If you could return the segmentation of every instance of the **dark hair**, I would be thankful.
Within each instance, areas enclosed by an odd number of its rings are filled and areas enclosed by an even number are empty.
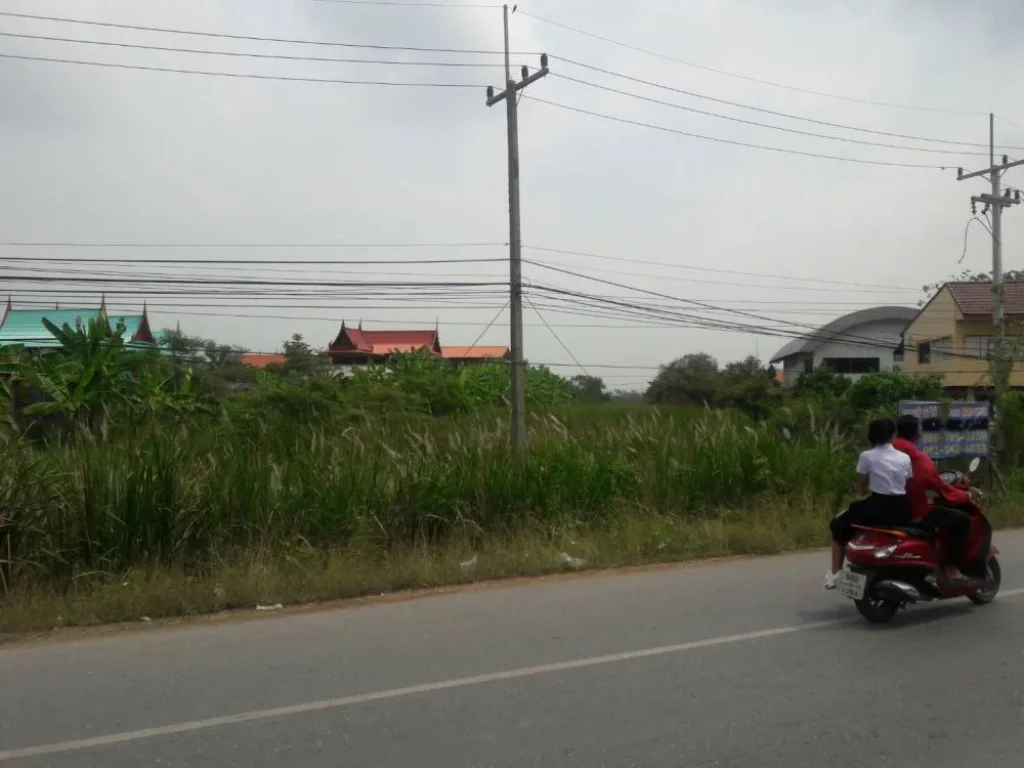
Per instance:
[[[872,447],[876,447],[890,442],[896,434],[896,424],[892,419],[886,418],[881,418],[872,421],[869,426],[868,431],[868,439]]]
[[[913,442],[919,439],[921,435],[920,421],[917,417],[911,414],[906,414],[899,417],[896,423],[896,433],[898,437]]]

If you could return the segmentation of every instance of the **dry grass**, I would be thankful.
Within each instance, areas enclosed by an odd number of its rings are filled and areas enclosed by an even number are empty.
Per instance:
[[[243,552],[189,573],[179,568],[158,568],[131,572],[119,579],[96,576],[80,578],[71,590],[62,593],[43,586],[26,586],[11,593],[0,614],[0,631],[12,633],[113,622],[206,614],[233,609],[253,609],[256,605],[305,604],[479,581],[544,575],[566,569],[555,560],[562,551],[586,561],[586,568],[609,568],[748,554],[770,554],[828,545],[827,522],[833,510],[806,499],[798,508],[779,500],[764,499],[755,507],[744,510],[722,509],[715,517],[697,521],[626,512],[599,529],[568,522],[503,536],[491,535],[479,539],[475,547],[466,539],[454,539],[435,547],[400,547],[391,551],[342,549],[319,551],[299,546],[285,552]],[[992,505],[991,516],[1000,527],[1024,525],[1024,506],[1016,499]],[[464,576],[460,564],[476,554],[477,564],[471,577]]]

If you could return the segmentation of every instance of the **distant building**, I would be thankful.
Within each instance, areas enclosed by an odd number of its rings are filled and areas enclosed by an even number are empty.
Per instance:
[[[506,346],[442,346],[442,358],[459,363],[482,363],[506,361],[510,360],[510,349]]]
[[[245,353],[240,356],[240,363],[243,365],[261,369],[265,368],[270,365],[282,365],[287,361],[287,357],[283,354],[277,353]]]
[[[908,351],[905,370],[917,374],[942,373],[947,389],[960,396],[973,397],[977,388],[991,387],[989,355],[994,332],[992,318],[994,300],[993,284],[989,282],[946,283],[914,317],[903,334]],[[1003,286],[1004,310],[1007,337],[1021,339],[1020,329],[1013,326],[1024,322],[1024,283],[1012,282]],[[1010,385],[1016,388],[1024,387],[1024,356],[1018,348],[1016,352],[1018,360],[1012,368]]]
[[[916,309],[899,306],[881,306],[857,311],[839,318],[814,331],[793,340],[781,348],[769,361],[773,364],[781,363],[784,383],[788,386],[794,385],[801,374],[823,366],[834,372],[854,378],[864,374],[890,370],[903,364],[903,332],[919,313]]]
[[[104,301],[96,308],[14,309],[9,298],[0,323],[0,346],[21,346],[27,349],[58,349],[62,345],[47,329],[42,321],[47,320],[59,328],[66,325],[73,329],[87,329],[90,323],[101,323],[109,337],[113,337],[116,330],[121,327],[120,337],[126,348],[144,350],[157,348],[157,342],[151,330],[146,306],[140,315],[121,315],[109,316]]]
[[[442,357],[438,330],[428,330],[363,331],[361,323],[357,329],[347,328],[344,321],[337,336],[327,349],[327,354],[333,365],[359,366],[385,362],[391,355],[424,352],[432,356]]]

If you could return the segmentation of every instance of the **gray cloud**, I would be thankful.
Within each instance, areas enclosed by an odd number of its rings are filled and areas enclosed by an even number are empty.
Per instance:
[[[11,240],[327,242],[503,241],[507,238],[504,109],[485,107],[483,88],[422,90],[244,80],[104,69],[39,62],[0,61],[0,227]],[[940,278],[957,268],[970,196],[984,185],[956,182],[952,172],[853,165],[731,146],[600,120],[524,99],[521,104],[523,234],[526,244],[686,265],[914,287]],[[1024,125],[1011,97],[1024,56],[1013,36],[1024,10],[1008,0],[981,9],[953,2],[738,0],[698,3],[651,0],[626,4],[525,1],[523,9],[698,64],[804,88],[872,100],[996,112]],[[492,10],[403,9],[275,0],[148,4],[94,0],[74,4],[20,0],[4,8],[122,22],[266,36],[496,50],[501,44],[500,13]],[[981,142],[987,139],[987,118],[885,108],[766,86],[618,48],[515,14],[514,48],[553,54],[720,98],[877,130]],[[527,252],[526,257],[651,290],[700,300],[746,302],[791,321],[815,323],[856,302],[915,301],[916,295],[871,295],[796,283]],[[593,90],[553,76],[533,85],[528,93],[555,102],[691,132],[788,149],[869,159],[977,166],[987,159],[892,150],[783,134]],[[580,361],[637,366],[635,370],[607,371],[610,385],[642,382],[660,362],[703,348],[727,360],[758,350],[766,357],[782,340],[688,329],[594,329],[570,327],[603,321],[545,310],[545,315]],[[249,308],[237,312],[330,318],[289,321],[180,314],[184,329],[255,348],[272,349],[293,331],[326,342],[344,317],[430,323],[439,318],[445,343],[470,343],[497,310],[437,309],[404,305],[370,310],[339,299],[327,310]],[[250,61],[6,39],[2,52],[162,66],[323,78],[354,77],[500,84],[501,71]],[[0,31],[260,52],[296,52],[294,47],[54,25],[0,18]],[[823,133],[884,140],[775,118],[602,76],[553,60],[554,71],[688,106]],[[528,310],[527,351],[533,360],[567,361],[561,346]],[[526,266],[527,278],[591,293],[623,294],[627,291]],[[1006,266],[1019,266],[1024,225],[1016,210],[1006,219]],[[417,269],[425,276],[465,272],[502,280],[504,264]],[[975,230],[963,266],[986,269],[989,253],[985,233]],[[1000,122],[1000,139],[1024,147],[1024,130]],[[325,254],[266,249],[260,258],[314,258]],[[384,57],[368,51],[300,49],[317,55]],[[345,252],[347,257],[400,257],[402,251]],[[501,344],[507,336],[499,322],[482,341]],[[194,249],[186,257],[227,258],[226,251]],[[326,279],[322,270],[310,269],[287,278]],[[172,326],[180,315],[161,310],[158,323]],[[452,60],[453,54],[423,54],[414,58]],[[993,34],[1005,44],[989,54]],[[500,247],[474,255],[503,255]]]

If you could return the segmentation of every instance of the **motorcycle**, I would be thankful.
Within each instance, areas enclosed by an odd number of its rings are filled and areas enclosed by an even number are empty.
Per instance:
[[[855,526],[859,531],[845,548],[848,566],[840,575],[837,588],[841,595],[853,600],[859,613],[871,623],[887,623],[902,609],[914,603],[964,597],[979,605],[990,603],[995,599],[1001,585],[1001,571],[997,549],[992,543],[992,528],[977,502],[981,492],[973,488],[968,474],[956,471],[940,472],[945,481],[957,488],[972,493],[972,503],[961,508],[970,514],[971,522],[966,565],[960,569],[971,580],[965,583],[949,582],[943,572],[946,531],[935,531],[919,525],[883,527]],[[969,465],[969,473],[974,473],[981,462],[976,457]]]

